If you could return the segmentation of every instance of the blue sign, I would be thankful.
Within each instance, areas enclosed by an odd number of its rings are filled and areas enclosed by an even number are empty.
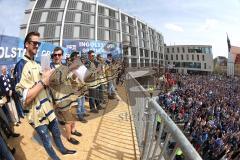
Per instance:
[[[24,40],[23,40],[19,38],[10,36],[0,35],[0,65],[7,65],[7,66],[16,64],[18,60],[19,60],[22,58],[26,51],[24,48]],[[43,54],[47,54],[45,53],[51,54],[56,46],[50,43],[42,42],[40,48],[39,46],[38,52],[35,57],[35,60],[39,62],[40,62],[41,56]],[[71,50],[66,48],[63,48],[64,52],[64,59],[65,59],[66,54],[71,52]]]
[[[106,58],[108,53],[111,53],[113,57],[113,58],[118,59],[122,59],[122,51],[120,43],[116,43],[107,41],[103,41],[97,40],[98,41],[92,40],[64,40],[63,42],[63,46],[72,50],[78,51],[82,54],[86,54],[89,50],[93,50],[95,53],[96,54],[101,54],[103,58]]]

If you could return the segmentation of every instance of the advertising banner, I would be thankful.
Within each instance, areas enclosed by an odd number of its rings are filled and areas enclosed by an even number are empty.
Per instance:
[[[21,59],[25,53],[26,52],[24,48],[24,40],[17,37],[8,36],[4,35],[0,35],[0,65],[5,65],[9,66],[8,68],[13,66],[13,65],[17,63],[17,61]],[[40,48],[39,46],[38,52],[35,57],[36,62],[40,62],[41,56],[43,54],[47,54],[45,53],[51,54],[56,46],[52,44],[44,42],[42,42]],[[65,54],[64,55],[64,60],[66,55],[66,54],[71,52],[71,50],[66,48],[63,48]]]
[[[75,51],[79,51],[82,54],[88,54],[86,53],[90,50],[93,50],[97,56],[97,54],[101,54],[103,58],[106,58],[107,56],[107,54],[111,53],[114,59],[122,59],[122,52],[121,45],[120,43],[116,43],[107,41],[103,41],[97,40],[98,41],[92,40],[64,40],[63,42],[63,46],[70,49]]]

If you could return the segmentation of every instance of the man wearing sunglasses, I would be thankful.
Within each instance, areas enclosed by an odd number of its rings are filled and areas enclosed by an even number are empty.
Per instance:
[[[59,121],[65,122],[66,133],[66,137],[69,142],[75,145],[79,144],[79,141],[72,137],[70,136],[73,135],[78,136],[78,137],[83,135],[75,129],[75,118],[74,114],[77,113],[78,101],[77,103],[78,96],[74,95],[74,90],[71,84],[69,71],[68,67],[62,64],[63,50],[61,47],[56,47],[52,55],[53,61],[51,64],[51,68],[55,68],[57,69],[51,80],[53,80],[58,83],[55,83],[50,85],[52,95],[55,108],[55,112],[57,116]]]
[[[16,72],[19,76],[19,81],[16,86],[16,91],[21,95],[22,99],[22,103],[27,115],[28,120],[30,125],[35,129],[42,141],[44,147],[51,159],[55,160],[59,160],[59,158],[54,151],[51,143],[51,139],[49,134],[49,130],[51,131],[54,141],[57,147],[62,154],[74,154],[76,151],[66,149],[63,144],[61,139],[61,135],[53,108],[52,99],[51,101],[50,94],[48,88],[50,76],[51,76],[54,70],[46,70],[41,72],[41,66],[34,61],[34,57],[37,53],[37,51],[40,45],[40,34],[37,32],[31,32],[27,34],[27,35],[24,41],[24,45],[26,52],[23,59],[22,59],[17,63]]]

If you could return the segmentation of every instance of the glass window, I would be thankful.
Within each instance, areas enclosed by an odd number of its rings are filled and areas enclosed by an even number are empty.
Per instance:
[[[205,57],[206,56],[202,55],[202,61],[205,61]]]
[[[120,42],[120,33],[118,33],[120,32],[116,33],[116,41],[119,42]]]
[[[165,55],[165,59],[168,60],[168,55]]]
[[[105,30],[104,39],[105,40],[109,40],[110,35],[110,31],[109,30]]]
[[[137,67],[137,58],[131,58],[131,66],[133,67]]]
[[[44,26],[39,26],[38,29],[39,34],[40,32],[40,35],[44,35]]]
[[[53,0],[47,0],[44,8],[50,8],[52,1]]]
[[[171,55],[171,60],[173,60],[173,55]]]
[[[95,13],[95,5],[91,5],[91,12],[94,13]]]
[[[66,1],[64,0],[62,0],[61,3],[60,8],[64,8],[65,6]]]
[[[129,33],[129,27],[131,26],[126,25],[126,33]]]
[[[172,49],[172,53],[176,52],[174,50],[174,46]]]
[[[128,16],[125,16],[125,22],[128,23]]]
[[[104,21],[104,27],[110,28],[109,27],[109,19],[105,18]]]
[[[46,22],[47,17],[48,13],[49,12],[43,12],[41,16],[40,22]]]
[[[204,63],[204,69],[206,69],[206,63]]]
[[[88,38],[92,39],[95,39],[95,32],[94,28],[90,28],[90,37]]]
[[[177,48],[177,53],[181,52],[180,51],[178,47]]]
[[[197,61],[201,60],[199,59],[199,55],[197,55]]]
[[[181,60],[184,60],[183,55],[181,55]]]
[[[178,60],[178,54],[176,54],[176,60]]]
[[[56,26],[55,31],[55,38],[59,38],[60,36],[60,32],[61,26]]]
[[[57,22],[58,21],[62,21],[63,12],[58,12]]]
[[[109,9],[107,8],[105,8],[104,13],[105,16],[109,16]]]
[[[79,38],[80,28],[79,26],[74,26],[73,38]]]
[[[186,58],[188,61],[189,59],[189,55],[187,53]]]
[[[90,15],[90,24],[92,24],[92,26],[95,22],[94,23],[95,17],[96,16]]]
[[[167,53],[169,53],[169,48],[167,48]]]
[[[119,19],[118,16],[119,18],[119,13],[117,12],[115,12],[115,18],[118,19]]]
[[[192,59],[194,62],[194,55],[192,55]]]
[[[185,49],[186,48],[182,47],[182,52],[185,53]]]
[[[119,22],[115,22],[116,24],[116,29],[119,30]]]
[[[78,10],[82,10],[82,2],[77,2],[77,6],[76,9]]]
[[[75,14],[75,18],[74,22],[80,22],[81,20],[81,13],[77,13]]]

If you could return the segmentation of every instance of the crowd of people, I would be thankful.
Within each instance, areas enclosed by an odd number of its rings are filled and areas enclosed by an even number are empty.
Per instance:
[[[101,54],[95,55],[94,51],[90,50],[87,54],[82,54],[76,51],[72,52],[66,59],[65,64],[63,58],[64,52],[61,47],[56,47],[51,55],[52,61],[48,70],[42,70],[40,65],[34,59],[38,49],[41,44],[40,39],[40,34],[37,32],[29,32],[24,41],[24,45],[26,52],[23,58],[11,70],[9,76],[6,66],[1,66],[0,87],[0,157],[9,160],[13,160],[15,149],[9,146],[7,142],[10,137],[17,137],[21,135],[14,132],[14,127],[21,127],[21,119],[26,117],[29,123],[35,130],[39,136],[46,151],[51,159],[56,160],[60,160],[52,146],[49,131],[50,131],[57,148],[62,154],[73,154],[77,151],[67,149],[62,142],[59,124],[64,125],[66,132],[66,138],[68,142],[78,146],[79,142],[74,136],[82,136],[81,132],[76,130],[75,125],[75,121],[79,121],[83,123],[87,123],[86,117],[90,114],[86,111],[85,104],[85,100],[89,100],[90,113],[94,114],[98,114],[100,110],[104,109],[103,104],[106,104],[108,99],[114,99],[119,100],[115,91],[116,84],[123,81],[122,77],[123,71],[121,61],[114,61],[112,54],[108,54],[105,60]],[[80,77],[77,72],[80,67],[85,68],[85,74]]]
[[[177,84],[177,89],[172,91],[164,92],[160,92],[158,96],[159,98],[159,103],[177,124],[182,124],[181,128],[187,137],[204,160],[230,160],[228,159],[236,160],[240,159],[240,87],[239,78],[228,77],[220,75],[175,75],[175,84]]]

